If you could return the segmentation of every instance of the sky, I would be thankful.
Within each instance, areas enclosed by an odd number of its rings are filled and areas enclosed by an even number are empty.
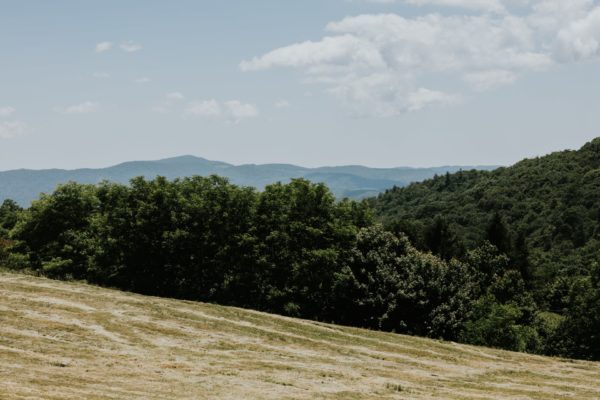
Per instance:
[[[289,163],[306,166],[361,164],[374,167],[464,165],[504,165],[563,149],[575,149],[600,134],[600,0],[193,0],[14,1],[0,0],[0,169],[103,167],[130,160],[150,160],[189,154],[230,163]]]

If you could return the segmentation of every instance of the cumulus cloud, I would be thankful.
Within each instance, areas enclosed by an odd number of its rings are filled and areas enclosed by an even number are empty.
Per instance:
[[[437,105],[458,104],[466,92],[491,90],[500,86],[514,83],[523,73],[541,71],[559,63],[592,59],[600,56],[600,7],[597,0],[401,0],[414,5],[449,6],[470,9],[472,13],[433,13],[409,18],[394,14],[363,14],[328,23],[325,34],[321,39],[290,44],[240,62],[241,71],[257,71],[283,67],[299,69],[305,73],[304,83],[322,85],[326,91],[340,98],[343,103],[359,114],[382,116],[392,116]]]
[[[189,116],[211,119],[222,119],[231,122],[236,123],[244,119],[254,118],[259,115],[259,110],[255,105],[242,102],[238,100],[232,100],[220,102],[214,99],[198,101],[189,103],[184,111],[184,115]]]
[[[280,48],[249,61],[243,61],[240,66],[243,71],[265,69],[277,66],[294,67],[306,67],[314,70],[331,66],[349,64],[369,66],[383,66],[383,60],[381,54],[365,39],[351,35],[342,35],[334,37],[326,37],[318,42],[309,41]]]
[[[443,92],[422,88],[408,94],[407,99],[407,107],[408,111],[418,111],[432,104],[447,105],[451,105],[460,102],[460,96],[449,94]]]
[[[106,41],[98,43],[95,47],[95,52],[98,53],[102,53],[111,50],[113,46],[112,42],[111,42]]]
[[[170,101],[177,101],[185,99],[185,96],[180,92],[171,92],[166,95],[166,99]]]
[[[275,108],[282,109],[291,107],[291,105],[289,101],[282,99],[275,102],[274,105]]]
[[[539,34],[548,35],[552,38],[556,38],[556,32],[579,20],[583,19],[592,12],[597,5],[594,0],[522,0],[527,2],[529,12],[526,16],[527,23],[533,27]]]
[[[15,113],[16,111],[17,110],[13,107],[9,106],[3,106],[5,107],[0,107],[0,117],[7,117]]]
[[[127,42],[122,42],[119,47],[122,50],[129,53],[137,52],[143,48],[141,44],[131,41],[125,41]]]
[[[501,86],[511,84],[516,81],[518,77],[515,72],[504,70],[491,70],[487,71],[482,71],[469,73],[465,74],[464,79],[475,91],[486,91]]]
[[[259,110],[255,105],[242,102],[238,100],[220,101],[214,99],[194,101],[185,104],[181,104],[187,97],[180,92],[175,91],[166,94],[162,102],[156,106],[153,107],[153,111],[162,114],[167,114],[175,111],[182,112],[183,116],[206,119],[221,120],[231,123],[237,123],[245,119],[254,118],[259,115]]]
[[[256,106],[249,104],[243,103],[237,100],[233,100],[224,102],[224,107],[225,111],[224,115],[228,118],[233,117],[234,120],[237,120],[247,118],[254,118],[258,116],[259,112]]]
[[[2,121],[0,124],[0,139],[9,139],[18,136],[22,135],[26,130],[26,124],[20,121]]]
[[[122,51],[130,53],[136,52],[142,49],[143,47],[142,45],[133,41],[124,41],[118,46]],[[106,52],[110,50],[114,47],[114,43],[107,41],[98,43],[95,47],[95,53],[101,53]]]
[[[180,92],[172,92],[165,94],[163,101],[159,104],[153,107],[152,110],[158,113],[163,114],[167,114],[171,112],[175,104],[185,99],[185,96]]]
[[[201,117],[218,117],[222,115],[222,108],[220,103],[213,99],[211,100],[197,101],[189,104],[185,111],[185,114],[190,115]]]
[[[67,115],[87,114],[99,111],[100,107],[98,103],[89,101],[85,101],[85,102],[78,104],[65,107],[55,107],[55,111],[62,114]]]
[[[403,3],[420,6],[431,6],[454,7],[474,10],[496,12],[503,12],[505,9],[500,0],[365,0],[366,2],[373,3],[388,4]]]
[[[560,30],[558,34],[557,52],[560,58],[564,61],[573,61],[592,58],[600,56],[600,6],[586,16],[571,23],[566,27]]]
[[[461,99],[460,95],[429,89],[424,87],[416,88],[409,83],[406,77],[385,73],[376,73],[357,78],[353,77],[344,81],[336,82],[328,91],[340,99],[347,109],[351,110],[354,115],[361,117],[391,117],[403,112],[417,111],[430,106],[447,106],[459,103]]]
[[[455,7],[473,10],[497,12],[503,12],[505,9],[500,0],[406,0],[406,3],[414,5],[421,5],[419,6],[428,5],[436,6]]]

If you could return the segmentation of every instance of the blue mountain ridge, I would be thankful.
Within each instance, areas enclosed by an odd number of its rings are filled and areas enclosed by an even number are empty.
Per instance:
[[[27,206],[42,193],[51,193],[59,184],[71,181],[82,183],[96,184],[105,180],[120,183],[128,183],[133,177],[142,176],[148,179],[161,176],[171,179],[198,175],[202,176],[217,175],[226,177],[234,184],[254,187],[260,190],[269,184],[277,182],[288,182],[294,178],[305,178],[311,181],[325,183],[338,199],[346,197],[357,199],[373,196],[394,186],[405,186],[411,183],[425,180],[434,176],[460,170],[480,169],[489,170],[497,168],[496,166],[448,166],[425,168],[400,167],[396,168],[371,168],[357,165],[309,168],[288,164],[256,164],[234,165],[228,163],[208,160],[200,157],[187,155],[153,161],[132,161],[105,168],[92,169],[88,168],[71,170],[55,169],[36,170],[22,169],[0,172],[0,201],[11,198],[23,206]]]

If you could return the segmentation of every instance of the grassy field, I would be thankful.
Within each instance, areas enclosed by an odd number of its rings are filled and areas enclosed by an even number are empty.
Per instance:
[[[67,283],[0,272],[0,399],[294,399],[420,399],[424,398],[479,399],[600,399],[600,364],[547,358],[298,320],[233,308],[135,295],[76,283]]]

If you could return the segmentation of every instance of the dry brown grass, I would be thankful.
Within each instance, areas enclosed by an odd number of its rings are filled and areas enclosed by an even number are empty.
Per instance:
[[[141,296],[75,283],[67,283],[0,272],[0,399],[269,399],[423,399],[428,398],[475,399],[600,399],[600,364],[547,358],[298,320],[227,307]]]

